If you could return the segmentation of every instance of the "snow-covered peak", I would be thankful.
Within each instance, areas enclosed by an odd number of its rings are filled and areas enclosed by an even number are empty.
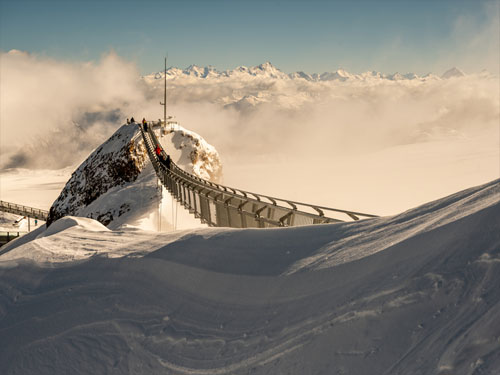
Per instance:
[[[368,79],[382,79],[386,77],[381,73],[376,71],[366,71],[368,72],[361,73],[359,76],[360,78],[365,80]]]
[[[269,62],[264,63],[254,67],[250,68],[249,71],[252,75],[259,76],[264,76],[269,78],[273,78],[286,79],[289,77],[284,73],[282,72],[274,66]]]
[[[396,81],[404,79],[403,75],[398,72],[395,73],[387,76],[387,79],[391,80]]]
[[[320,75],[320,77],[319,77],[321,81],[332,81],[330,80],[346,81],[352,78],[354,78],[354,76],[343,69],[339,69],[334,72],[326,72]]]
[[[461,77],[465,76],[464,72],[463,72],[459,69],[457,67],[453,67],[445,72],[440,78],[447,79],[454,77]]]
[[[49,225],[61,217],[69,215],[90,217],[96,219],[105,225],[109,224],[118,217],[124,214],[130,210],[130,205],[126,202],[122,202],[121,207],[97,207],[89,212],[85,210],[101,197],[112,190],[136,180],[146,164],[147,156],[142,140],[138,136],[138,125],[134,123],[121,127],[105,142],[94,151],[88,157],[73,173],[71,177],[50,209],[47,224]]]
[[[304,79],[308,81],[311,81],[315,79],[310,75],[302,71],[298,71],[300,72],[289,73],[289,78],[294,79]]]
[[[158,189],[156,176],[148,158],[137,123],[121,127],[105,142],[94,151],[75,171],[50,209],[48,225],[62,217],[70,215],[92,218],[113,229],[125,225],[140,226],[144,228],[152,229],[149,218],[157,212],[162,198],[161,190]],[[173,132],[174,138],[161,137],[163,148],[171,155],[174,162],[186,171],[203,178],[218,181],[222,173],[221,163],[217,151],[196,133],[184,129]],[[180,154],[174,151],[181,150]]]
[[[183,71],[184,74],[188,76],[193,76],[198,78],[217,77],[221,74],[212,66],[202,67],[200,67],[196,65],[191,65]]]
[[[339,77],[343,77],[348,78],[352,76],[352,75],[345,70],[341,68],[337,70],[336,73]]]
[[[283,79],[289,79],[288,75],[284,73],[277,68],[269,62],[264,63],[253,67],[240,66],[232,70],[229,70],[221,74],[222,77],[241,78],[260,78]]]
[[[170,154],[174,161],[186,171],[195,175],[201,178],[215,182],[220,182],[222,175],[222,164],[217,150],[196,133],[177,125],[174,130],[159,139],[166,152]]]

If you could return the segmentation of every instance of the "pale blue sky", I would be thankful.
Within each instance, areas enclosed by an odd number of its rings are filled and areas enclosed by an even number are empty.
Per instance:
[[[498,15],[499,1],[463,0],[406,0],[296,1],[222,1],[147,1],[115,0],[105,1],[41,0],[37,1],[15,0],[1,0],[0,39],[2,51],[17,49],[61,59],[82,61],[95,60],[111,50],[128,60],[134,61],[143,74],[161,70],[165,53],[169,53],[169,65],[183,67],[193,64],[202,66],[213,65],[222,70],[242,65],[250,66],[269,61],[287,73],[301,70],[311,73],[335,70],[338,66],[353,72],[376,70],[388,73],[410,71],[422,74],[432,71],[439,74],[449,67],[455,65],[467,71],[498,70]]]

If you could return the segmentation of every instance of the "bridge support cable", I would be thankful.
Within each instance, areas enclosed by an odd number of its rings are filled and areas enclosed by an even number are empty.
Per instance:
[[[331,208],[286,200],[236,189],[205,180],[183,170],[171,161],[170,169],[161,163],[154,151],[159,142],[151,124],[146,132],[141,125],[140,130],[151,162],[160,181],[175,199],[204,223],[214,227],[259,228],[294,226],[339,222],[344,221],[330,216],[344,215],[347,220],[376,217],[375,215]],[[162,157],[166,158],[167,154],[162,150]]]

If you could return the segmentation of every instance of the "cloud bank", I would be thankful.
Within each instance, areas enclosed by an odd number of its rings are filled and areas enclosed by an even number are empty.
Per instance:
[[[1,168],[17,167],[57,169],[80,162],[87,156],[89,152],[107,138],[133,109],[139,110],[139,104],[145,102],[145,95],[140,83],[139,75],[134,65],[121,59],[113,53],[106,55],[98,63],[71,63],[33,55],[16,50],[1,54],[0,77],[0,103],[1,137],[0,144],[2,151]]]
[[[172,112],[177,114],[186,126],[202,134],[217,147],[223,156],[230,157],[289,156],[294,154],[323,156],[350,153],[363,153],[406,144],[425,142],[447,138],[471,137],[486,131],[492,131],[498,126],[499,116],[498,78],[486,73],[461,77],[399,80],[379,79],[313,82],[302,79],[279,79],[257,78],[249,80],[225,78],[209,80],[187,78],[171,80],[169,89]]]
[[[171,77],[168,83],[169,113],[175,114],[182,125],[199,133],[217,148],[224,160],[238,160],[322,157],[370,152],[400,145],[421,143],[441,139],[470,137],[497,129],[499,118],[498,77],[486,73],[441,79],[434,77],[411,79],[380,79],[379,75],[366,74],[364,79],[335,79],[323,81],[312,81],[298,77],[294,79],[266,74],[265,70],[280,71],[269,65],[265,65],[263,74],[251,75],[244,71],[231,76],[202,78],[185,75]],[[123,123],[127,117],[155,119],[162,117],[163,108],[158,103],[162,99],[163,82],[161,75],[140,78],[134,65],[111,53],[95,63],[70,63],[14,51],[1,54],[1,168],[19,167],[55,169],[73,165],[81,161]]]

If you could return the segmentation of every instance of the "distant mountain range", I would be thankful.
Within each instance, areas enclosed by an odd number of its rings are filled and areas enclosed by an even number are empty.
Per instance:
[[[185,78],[190,77],[200,79],[213,79],[236,78],[242,79],[263,78],[290,80],[304,80],[313,82],[326,81],[370,80],[385,79],[394,81],[403,80],[431,80],[448,79],[456,77],[461,77],[466,75],[459,69],[454,67],[446,71],[442,76],[438,76],[431,73],[423,76],[419,76],[414,73],[410,73],[402,74],[397,72],[393,74],[386,74],[374,71],[367,72],[359,74],[353,74],[348,72],[343,69],[339,69],[334,72],[325,72],[321,74],[314,73],[310,74],[301,71],[288,74],[281,71],[269,62],[252,67],[241,66],[231,70],[219,71],[214,66],[200,67],[195,65],[191,65],[184,69],[173,67],[167,68],[167,79]],[[145,77],[149,79],[158,79],[163,78],[163,72],[156,72]]]

